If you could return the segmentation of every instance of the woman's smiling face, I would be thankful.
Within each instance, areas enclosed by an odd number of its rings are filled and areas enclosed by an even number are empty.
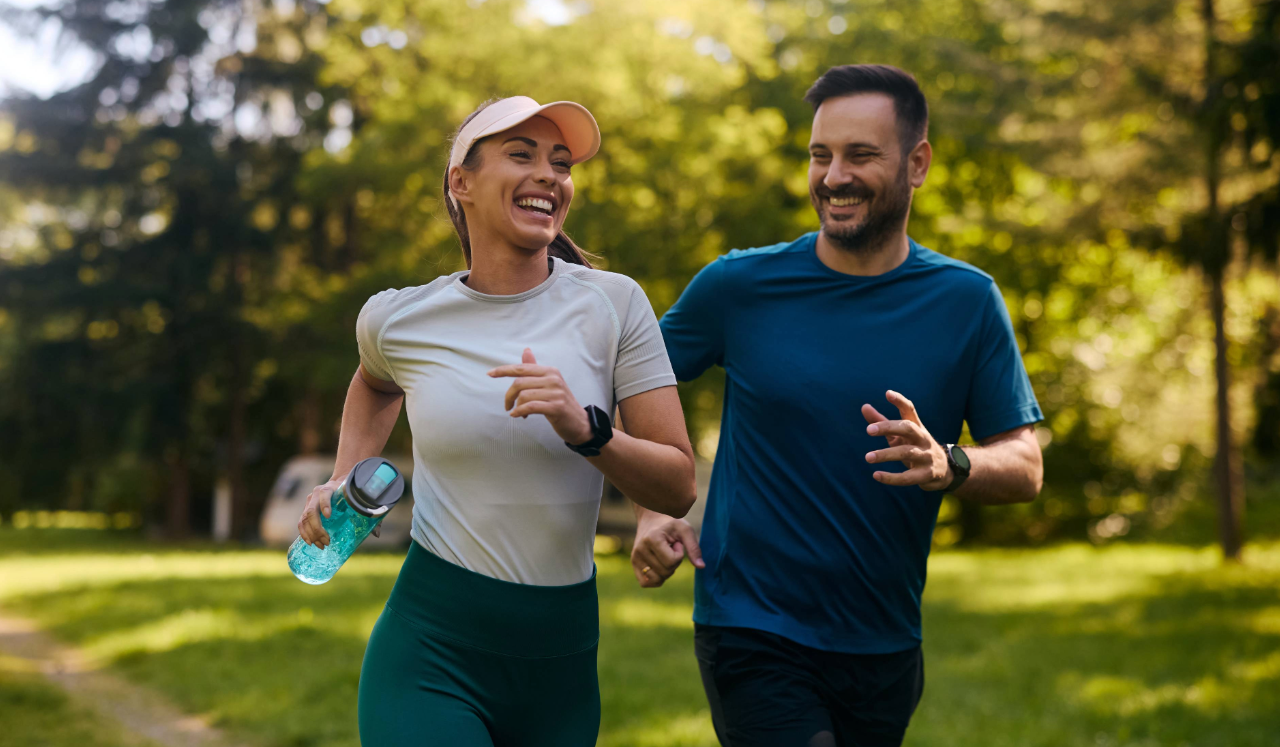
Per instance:
[[[468,227],[473,237],[479,232],[490,232],[521,248],[535,251],[547,247],[560,231],[574,192],[571,174],[571,154],[557,126],[546,118],[535,116],[512,128],[488,137],[473,146],[481,162],[474,170],[458,167],[450,175],[451,190],[466,214]]]

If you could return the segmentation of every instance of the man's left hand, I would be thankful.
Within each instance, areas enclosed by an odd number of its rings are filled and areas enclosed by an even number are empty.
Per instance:
[[[901,420],[889,420],[868,403],[860,409],[868,422],[867,433],[874,436],[885,436],[888,440],[889,448],[867,453],[866,460],[870,463],[901,461],[909,468],[901,473],[877,471],[872,474],[875,480],[888,485],[903,486],[918,486],[927,491],[937,491],[946,488],[954,478],[943,446],[936,441],[924,427],[912,402],[897,392],[889,390],[885,398],[899,410]]]

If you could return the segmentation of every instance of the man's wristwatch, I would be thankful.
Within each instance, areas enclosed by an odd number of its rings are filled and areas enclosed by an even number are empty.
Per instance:
[[[952,493],[960,487],[969,476],[971,467],[968,457],[960,447],[954,444],[946,444],[945,448],[948,464],[954,474],[952,482],[941,491],[947,493]]]
[[[598,456],[601,448],[611,440],[613,433],[611,422],[608,414],[600,408],[594,405],[584,407],[591,429],[593,437],[585,443],[575,445],[565,442],[566,446],[579,454],[589,457]]]

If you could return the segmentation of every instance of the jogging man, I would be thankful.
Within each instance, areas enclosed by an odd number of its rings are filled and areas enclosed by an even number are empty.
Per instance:
[[[642,586],[660,586],[687,555],[695,566],[695,647],[717,735],[727,747],[898,746],[923,691],[920,602],[937,511],[944,493],[990,505],[1034,500],[1042,483],[1041,453],[1031,426],[1041,418],[1001,295],[989,274],[918,245],[905,233],[913,192],[923,184],[931,161],[926,102],[913,77],[891,66],[849,65],[828,70],[805,95],[815,111],[810,145],[809,192],[822,229],[787,243],[726,254],[702,269],[660,323],[677,379],[692,380],[714,364],[727,371],[721,432],[700,542],[686,522],[641,509],[632,564]],[[955,447],[965,422],[979,447]]]

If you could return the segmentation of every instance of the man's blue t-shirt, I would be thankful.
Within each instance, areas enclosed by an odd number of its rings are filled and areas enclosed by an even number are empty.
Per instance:
[[[850,276],[830,269],[817,258],[815,232],[788,244],[728,253],[701,270],[660,323],[677,379],[690,381],[715,364],[727,371],[722,422],[700,542],[706,568],[696,572],[694,620],[701,624],[761,629],[818,649],[851,653],[885,653],[909,649],[921,641],[920,602],[941,493],[881,484],[872,478],[873,471],[905,471],[901,462],[868,464],[864,454],[888,446],[885,438],[868,436],[861,406],[868,402],[891,420],[901,417],[884,396],[890,388],[912,400],[925,427],[940,444],[956,442],[966,421],[975,441],[1042,420],[1001,294],[989,274],[911,242],[907,260],[879,276]]]

